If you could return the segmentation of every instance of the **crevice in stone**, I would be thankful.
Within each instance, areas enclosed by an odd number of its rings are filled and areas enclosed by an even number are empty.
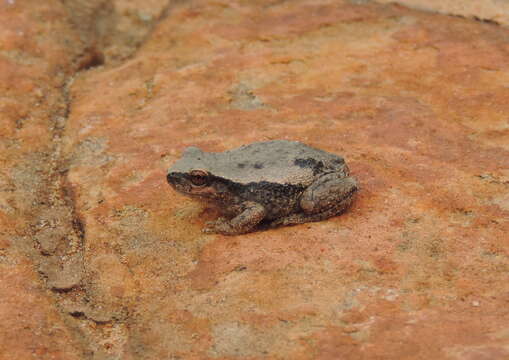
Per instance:
[[[77,59],[77,71],[89,69],[104,64],[105,60],[101,39],[108,33],[112,32],[115,26],[113,21],[114,7],[114,2],[107,0],[61,0],[68,12],[70,22],[79,35],[80,39],[84,45],[83,51]]]
[[[427,11],[433,13],[439,14],[452,17],[471,21],[475,21],[480,23],[492,25],[499,26],[503,27],[505,25],[495,20],[487,18],[483,18],[476,16],[469,16],[460,14],[452,13],[446,13],[436,12],[428,10],[421,10],[423,11]]]
[[[87,55],[82,57],[79,62],[78,65],[78,69],[79,71],[84,70],[88,70],[92,68],[104,65],[105,59],[104,54],[100,51],[94,47],[90,48],[86,51]]]
[[[136,44],[131,50],[131,52],[121,59],[119,65],[132,58],[135,57],[138,51],[146,42],[151,36],[159,23],[163,22],[167,18],[169,17],[173,9],[180,4],[188,2],[190,0],[166,0],[166,4],[160,12],[158,17],[151,21],[144,35],[140,38]]]
[[[28,219],[29,225],[25,233],[25,242],[40,275],[41,281],[53,298],[54,303],[61,314],[63,319],[79,346],[84,358],[93,358],[96,350],[101,348],[95,342],[102,330],[82,326],[83,320],[113,327],[122,327],[126,316],[117,316],[95,304],[89,302],[89,298],[85,260],[86,223],[80,215],[73,187],[68,178],[69,168],[73,159],[68,159],[63,147],[67,127],[72,108],[72,97],[70,92],[74,79],[82,73],[93,68],[104,65],[118,65],[132,57],[151,35],[157,24],[169,16],[173,7],[186,1],[167,2],[159,16],[150,23],[149,28],[134,46],[128,46],[118,53],[112,53],[111,49],[118,45],[113,38],[116,36],[114,29],[116,13],[110,0],[62,0],[68,11],[71,23],[79,34],[80,50],[75,56],[71,65],[73,69],[66,74],[61,85],[56,103],[50,110],[48,127],[51,135],[51,141],[43,153],[36,157],[25,159],[25,163],[20,170],[27,174],[36,173],[37,178],[24,185],[24,189],[30,189],[29,197],[33,207],[25,206],[24,215]]]
[[[476,21],[484,23],[496,25],[501,26],[501,24],[495,20],[486,18],[482,18],[475,16],[472,18]]]
[[[81,242],[81,247],[83,247],[83,242],[85,239],[85,224],[83,220],[79,215],[76,206],[76,201],[75,194],[71,185],[68,180],[68,171],[61,171],[62,181],[62,190],[63,198],[71,214],[71,224],[75,234]]]
[[[111,319],[99,319],[92,317],[91,317],[84,311],[72,311],[74,312],[69,312],[69,315],[77,319],[82,320],[86,320],[91,321],[97,324],[106,324],[110,323],[115,320]]]
[[[107,0],[61,0],[67,9],[73,25],[80,35],[80,39],[85,45],[83,53],[77,60],[77,71],[87,70],[104,65],[117,66],[132,58],[151,35],[156,25],[168,17],[175,6],[188,0],[165,1],[157,16],[130,13],[129,11],[116,10],[115,1]]]
[[[94,31],[95,25],[82,23],[81,51],[74,56],[70,71],[67,71],[56,94],[57,100],[49,107],[48,128],[51,140],[46,146],[43,152],[31,155],[23,160],[14,171],[23,175],[20,179],[27,179],[25,184],[17,184],[21,191],[20,198],[24,200],[19,205],[18,213],[27,219],[27,226],[24,230],[24,242],[27,254],[35,263],[42,283],[46,287],[70,332],[84,357],[92,358],[94,342],[84,331],[76,321],[75,317],[62,309],[62,302],[81,302],[86,296],[84,248],[85,244],[86,225],[79,214],[73,189],[68,178],[68,165],[64,155],[63,144],[67,123],[71,112],[72,102],[70,91],[74,78],[82,71],[101,64],[103,60],[102,54],[92,45],[97,34],[87,36],[86,31]],[[100,315],[97,324],[117,321]],[[95,21],[94,16],[88,16],[89,21]],[[73,1],[63,1],[68,5]]]
[[[90,303],[86,274],[85,259],[86,224],[80,215],[75,192],[68,176],[72,160],[64,152],[63,146],[67,127],[72,108],[72,98],[70,91],[75,78],[84,72],[99,66],[115,66],[121,64],[134,56],[136,52],[150,37],[157,24],[169,16],[173,7],[183,1],[167,2],[157,18],[149,24],[149,28],[134,46],[126,46],[118,53],[110,50],[126,39],[120,38],[117,43],[115,29],[116,13],[112,2],[107,0],[61,0],[67,9],[75,30],[79,32],[82,51],[76,55],[73,63],[74,71],[66,75],[60,90],[60,98],[50,117],[51,142],[47,151],[42,158],[37,160],[41,179],[34,190],[38,205],[30,214],[31,224],[27,232],[27,239],[32,241],[32,254],[42,281],[52,295],[54,302],[66,324],[80,346],[84,358],[94,358],[94,353],[102,350],[95,340],[102,336],[100,327],[94,328],[84,327],[83,322],[92,322],[97,325],[106,325],[110,327],[122,327],[126,317],[119,316],[101,308],[100,304]]]

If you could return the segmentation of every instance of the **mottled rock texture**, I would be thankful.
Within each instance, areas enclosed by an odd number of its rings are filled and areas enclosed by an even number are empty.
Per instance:
[[[509,31],[497,25],[363,1],[191,1],[171,3],[131,1],[84,3],[80,2],[1,1],[2,47],[0,51],[2,120],[0,198],[0,359],[505,359],[509,354]],[[215,210],[173,192],[165,182],[165,171],[186,146],[195,145],[209,151],[223,151],[252,141],[291,138],[344,156],[362,187],[349,212],[330,220],[232,237],[201,234],[202,223],[215,217]]]
[[[410,7],[423,10],[471,18],[483,21],[499,23],[505,26],[509,25],[509,3],[504,0],[477,0],[473,1],[457,0],[372,0],[381,3],[396,3]],[[366,0],[356,0],[359,2]]]
[[[57,139],[66,115],[66,101],[63,89],[66,80],[77,68],[76,64],[80,57],[81,43],[67,21],[65,8],[57,1],[2,1],[0,5],[0,212],[0,359],[79,359],[81,348],[58,308],[54,295],[48,291],[45,279],[39,275],[40,255],[44,248],[55,249],[61,239],[54,239],[55,248],[48,239],[48,229],[59,227],[62,240],[66,235],[67,211],[56,217],[56,212],[48,211],[55,204],[54,210],[58,212],[61,200],[51,196],[60,191],[56,187],[59,182],[54,171],[57,160],[57,145],[52,141]]]

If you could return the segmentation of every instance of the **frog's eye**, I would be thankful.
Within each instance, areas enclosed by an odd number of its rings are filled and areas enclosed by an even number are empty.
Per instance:
[[[193,185],[198,186],[203,186],[207,184],[208,182],[208,173],[202,170],[194,170],[190,172],[190,180]]]

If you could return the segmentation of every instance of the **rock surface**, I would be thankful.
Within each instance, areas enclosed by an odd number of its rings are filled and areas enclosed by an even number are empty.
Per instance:
[[[0,2],[5,48],[1,48],[2,103],[2,177],[0,183],[0,358],[172,359],[492,359],[509,357],[509,151],[509,31],[497,25],[363,1],[190,1],[161,6],[160,2],[116,1],[113,5],[100,1],[85,9],[82,2],[32,2]],[[215,211],[173,192],[165,182],[165,171],[186,146],[195,145],[209,151],[222,151],[258,140],[294,139],[344,156],[362,188],[348,213],[326,221],[231,237],[201,234],[202,223],[215,217]],[[77,28],[76,19],[93,22]],[[19,38],[25,30],[34,35]]]
[[[83,350],[58,308],[54,295],[47,290],[45,278],[39,276],[40,252],[57,252],[58,242],[65,238],[65,225],[59,226],[66,216],[56,216],[55,211],[47,211],[53,203],[57,212],[59,206],[50,198],[58,181],[54,176],[57,151],[53,142],[58,136],[65,117],[66,99],[62,90],[66,78],[75,71],[82,45],[68,22],[66,11],[59,1],[11,1],[0,1],[0,119],[0,297],[0,359],[80,359]],[[58,229],[61,235],[59,239],[52,239],[46,230],[51,228]]]
[[[494,22],[505,26],[509,25],[509,3],[502,0],[478,0],[474,1],[456,0],[372,0],[381,3],[398,3],[402,5],[419,9],[475,19],[488,22]],[[363,0],[356,0],[362,2]]]

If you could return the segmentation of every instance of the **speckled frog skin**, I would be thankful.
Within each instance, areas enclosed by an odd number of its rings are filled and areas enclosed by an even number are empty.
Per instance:
[[[236,149],[219,153],[204,152],[195,147],[187,148],[182,157],[169,170],[167,177],[169,184],[178,191],[189,196],[205,199],[216,204],[226,218],[220,218],[209,224],[203,231],[232,235],[253,231],[257,229],[319,221],[342,213],[350,204],[358,188],[356,179],[349,175],[349,169],[342,157],[306,145],[297,141],[275,140],[249,144]]]

